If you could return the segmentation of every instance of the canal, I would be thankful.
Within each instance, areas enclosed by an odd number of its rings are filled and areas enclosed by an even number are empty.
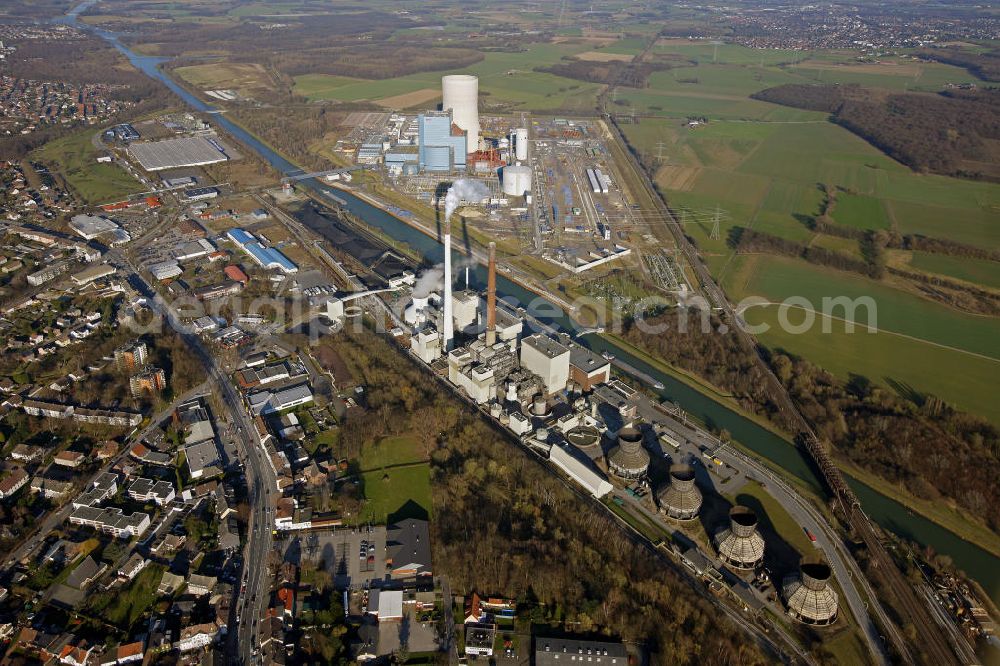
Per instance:
[[[729,431],[735,440],[815,488],[821,488],[821,483],[799,450],[772,432],[678,380],[655,369],[604,338],[590,334],[582,340],[596,351],[607,351],[663,383],[661,397],[676,403],[697,419]],[[855,479],[848,478],[868,515],[882,526],[904,537],[932,547],[937,552],[950,556],[955,565],[977,580],[996,603],[1000,605],[1000,559],[940,526],[910,511],[901,504]],[[165,59],[137,54],[126,47],[116,33],[81,25],[109,42],[145,74],[160,81],[198,112],[214,113],[214,119],[224,130],[250,148],[282,174],[295,175],[303,172],[214,108],[191,94],[171,79],[160,67]],[[443,257],[443,248],[437,241],[383,210],[347,192],[338,190],[336,194],[346,202],[345,208],[369,225],[412,247],[430,262],[439,263]],[[527,307],[538,319],[556,328],[572,331],[575,325],[560,308],[500,275],[497,281],[498,295],[511,304]],[[57,21],[75,26],[78,14],[97,0],[88,0]],[[298,181],[301,185],[319,194],[329,190],[316,179]],[[473,273],[474,284],[485,285],[485,269],[477,265]]]

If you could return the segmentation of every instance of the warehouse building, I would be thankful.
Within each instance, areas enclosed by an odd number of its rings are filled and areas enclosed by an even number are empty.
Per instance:
[[[218,141],[200,137],[182,137],[130,145],[127,150],[145,171],[158,171],[166,169],[195,166],[201,166],[229,160]]]
[[[603,666],[626,666],[628,662],[628,656],[623,644],[614,642],[536,637],[535,642],[535,658],[534,662],[536,666],[565,666],[569,663],[587,663]]]
[[[227,236],[254,260],[258,265],[264,268],[280,270],[284,273],[289,274],[297,272],[298,267],[282,253],[278,249],[266,247],[251,234],[240,228],[235,228],[227,232]]]

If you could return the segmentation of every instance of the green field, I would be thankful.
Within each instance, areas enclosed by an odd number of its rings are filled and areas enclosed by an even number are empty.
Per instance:
[[[391,516],[398,515],[401,510],[406,514],[423,511],[429,516],[431,512],[431,493],[429,465],[419,448],[418,441],[411,436],[388,437],[363,450],[359,462],[366,501],[360,518],[382,524]]]
[[[501,103],[524,109],[545,110],[557,109],[584,112],[593,110],[600,86],[533,71],[535,67],[553,64],[562,58],[589,49],[587,45],[562,45],[540,44],[518,53],[487,53],[483,61],[461,70],[421,73],[389,79],[373,81],[320,74],[303,75],[295,78],[294,92],[313,100],[333,100],[346,102],[364,100],[377,100],[429,88],[439,89],[441,76],[453,73],[465,73],[479,76],[482,104],[486,107]]]
[[[88,204],[94,204],[112,202],[143,191],[142,185],[122,168],[112,163],[97,163],[95,158],[106,153],[93,148],[92,139],[97,130],[88,129],[48,143],[33,153],[33,158],[38,159],[64,178],[70,187]]]
[[[837,202],[833,217],[838,224],[864,230],[875,229],[889,229],[891,225],[883,201],[873,196],[845,194],[837,195]]]
[[[914,269],[938,274],[984,285],[989,287],[1000,288],[1000,262],[978,259],[940,255],[923,252],[913,252],[909,264]]]
[[[859,325],[849,334],[843,321],[830,321],[826,333],[823,329],[823,318],[818,316],[810,329],[802,334],[782,329],[777,306],[755,307],[746,311],[745,318],[752,325],[768,325],[770,329],[757,335],[764,345],[806,358],[844,379],[855,373],[898,390],[933,394],[951,403],[1000,423],[1000,407],[993,398],[1000,364],[1000,319],[969,316],[910,294],[846,273],[812,266],[802,261],[770,256],[736,257],[724,283],[728,293],[737,301],[752,295],[778,302],[789,296],[803,296],[819,311],[823,296],[872,297],[877,305],[877,333],[872,334]],[[796,307],[787,313],[787,320],[794,326],[805,321],[805,313]],[[854,319],[859,322],[867,321],[867,311],[860,307]],[[846,312],[838,308],[831,313],[842,320]]]

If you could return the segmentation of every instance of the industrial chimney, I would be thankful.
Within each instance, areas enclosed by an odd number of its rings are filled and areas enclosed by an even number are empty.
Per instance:
[[[444,270],[443,313],[442,347],[445,352],[450,351],[452,347],[454,335],[452,285],[451,236],[451,227],[450,220],[446,217],[444,228]]]
[[[496,343],[496,243],[491,241],[489,244],[489,257],[488,268],[487,291],[486,334],[486,342],[487,346],[491,346]]]

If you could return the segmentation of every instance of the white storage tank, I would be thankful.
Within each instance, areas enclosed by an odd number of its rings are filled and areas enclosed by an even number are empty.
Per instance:
[[[528,132],[527,128],[517,128],[515,131],[515,155],[517,160],[522,161],[526,161],[528,157]]]
[[[510,196],[523,196],[526,192],[530,192],[532,188],[532,173],[529,167],[521,165],[504,166],[502,177],[503,192]]]
[[[442,78],[442,110],[446,111],[451,110],[453,122],[468,133],[467,152],[471,153],[479,150],[480,140],[480,127],[478,113],[478,77],[470,75],[447,75]]]

